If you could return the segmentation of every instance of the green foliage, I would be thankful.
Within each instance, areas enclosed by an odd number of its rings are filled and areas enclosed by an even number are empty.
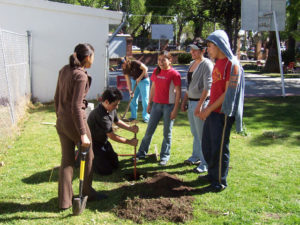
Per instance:
[[[192,61],[192,57],[190,53],[180,53],[178,56],[178,63],[181,64],[187,64],[191,62]]]

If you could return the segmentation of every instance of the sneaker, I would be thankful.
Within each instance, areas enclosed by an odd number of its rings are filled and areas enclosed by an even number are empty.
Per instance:
[[[131,122],[132,121],[136,120],[136,118],[129,118],[128,120]]]
[[[167,165],[167,161],[165,160],[161,160],[159,163],[159,165],[164,166],[166,166]]]
[[[145,159],[145,157],[140,156],[136,156],[136,162],[137,162],[142,159]],[[134,161],[134,157],[132,157],[132,161]]]
[[[208,192],[220,192],[226,189],[227,186],[226,186],[222,184],[212,184],[208,186],[207,189]]]
[[[202,173],[207,172],[207,169],[203,169],[199,167],[197,167],[193,169],[193,173],[194,172],[198,174]]]
[[[147,119],[143,119],[144,124],[145,123],[148,123],[150,121]]]
[[[189,165],[198,165],[202,162],[199,160],[193,161],[189,160],[185,160],[184,163],[184,164]]]

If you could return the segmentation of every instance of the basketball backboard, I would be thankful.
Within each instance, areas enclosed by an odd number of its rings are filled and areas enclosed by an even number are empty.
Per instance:
[[[244,30],[265,31],[275,31],[275,28],[272,14],[269,14],[274,10],[276,14],[276,18],[278,26],[278,30],[281,31],[285,30],[286,5],[286,0],[242,0],[241,14],[242,20],[242,28],[240,28]]]

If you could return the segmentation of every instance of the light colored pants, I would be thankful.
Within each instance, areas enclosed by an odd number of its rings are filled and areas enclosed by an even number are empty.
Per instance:
[[[194,162],[198,160],[202,161],[201,162],[200,166],[201,165],[206,167],[201,169],[206,169],[207,164],[204,158],[202,151],[202,137],[203,131],[204,121],[194,115],[194,112],[196,107],[198,103],[198,101],[190,101],[189,99],[188,104],[188,117],[190,124],[190,129],[193,136],[193,149],[192,156],[187,160]]]
[[[147,121],[149,120],[149,116],[150,116],[147,112],[147,108],[149,99],[150,89],[150,81],[149,77],[140,81],[137,86],[135,91],[134,96],[131,102],[130,106],[131,114],[131,118],[136,119],[137,117],[138,103],[139,97],[141,94],[142,105],[143,109],[142,114],[143,119]],[[136,83],[137,82],[133,79],[131,79],[132,89],[133,90]]]

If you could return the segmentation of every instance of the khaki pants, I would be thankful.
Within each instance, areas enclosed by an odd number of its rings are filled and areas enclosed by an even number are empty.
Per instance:
[[[59,204],[59,208],[68,208],[72,206],[73,191],[72,186],[73,170],[75,163],[75,146],[80,140],[80,136],[75,127],[71,118],[58,118],[56,124],[56,128],[60,139],[62,152],[61,164],[59,172],[58,193]],[[89,196],[89,198],[95,197],[96,191],[92,187],[92,181],[93,175],[92,164],[94,156],[93,151],[91,146],[90,149],[86,157],[85,170],[83,188],[83,196]],[[92,141],[90,131],[88,126],[86,122],[86,127],[88,138]]]

